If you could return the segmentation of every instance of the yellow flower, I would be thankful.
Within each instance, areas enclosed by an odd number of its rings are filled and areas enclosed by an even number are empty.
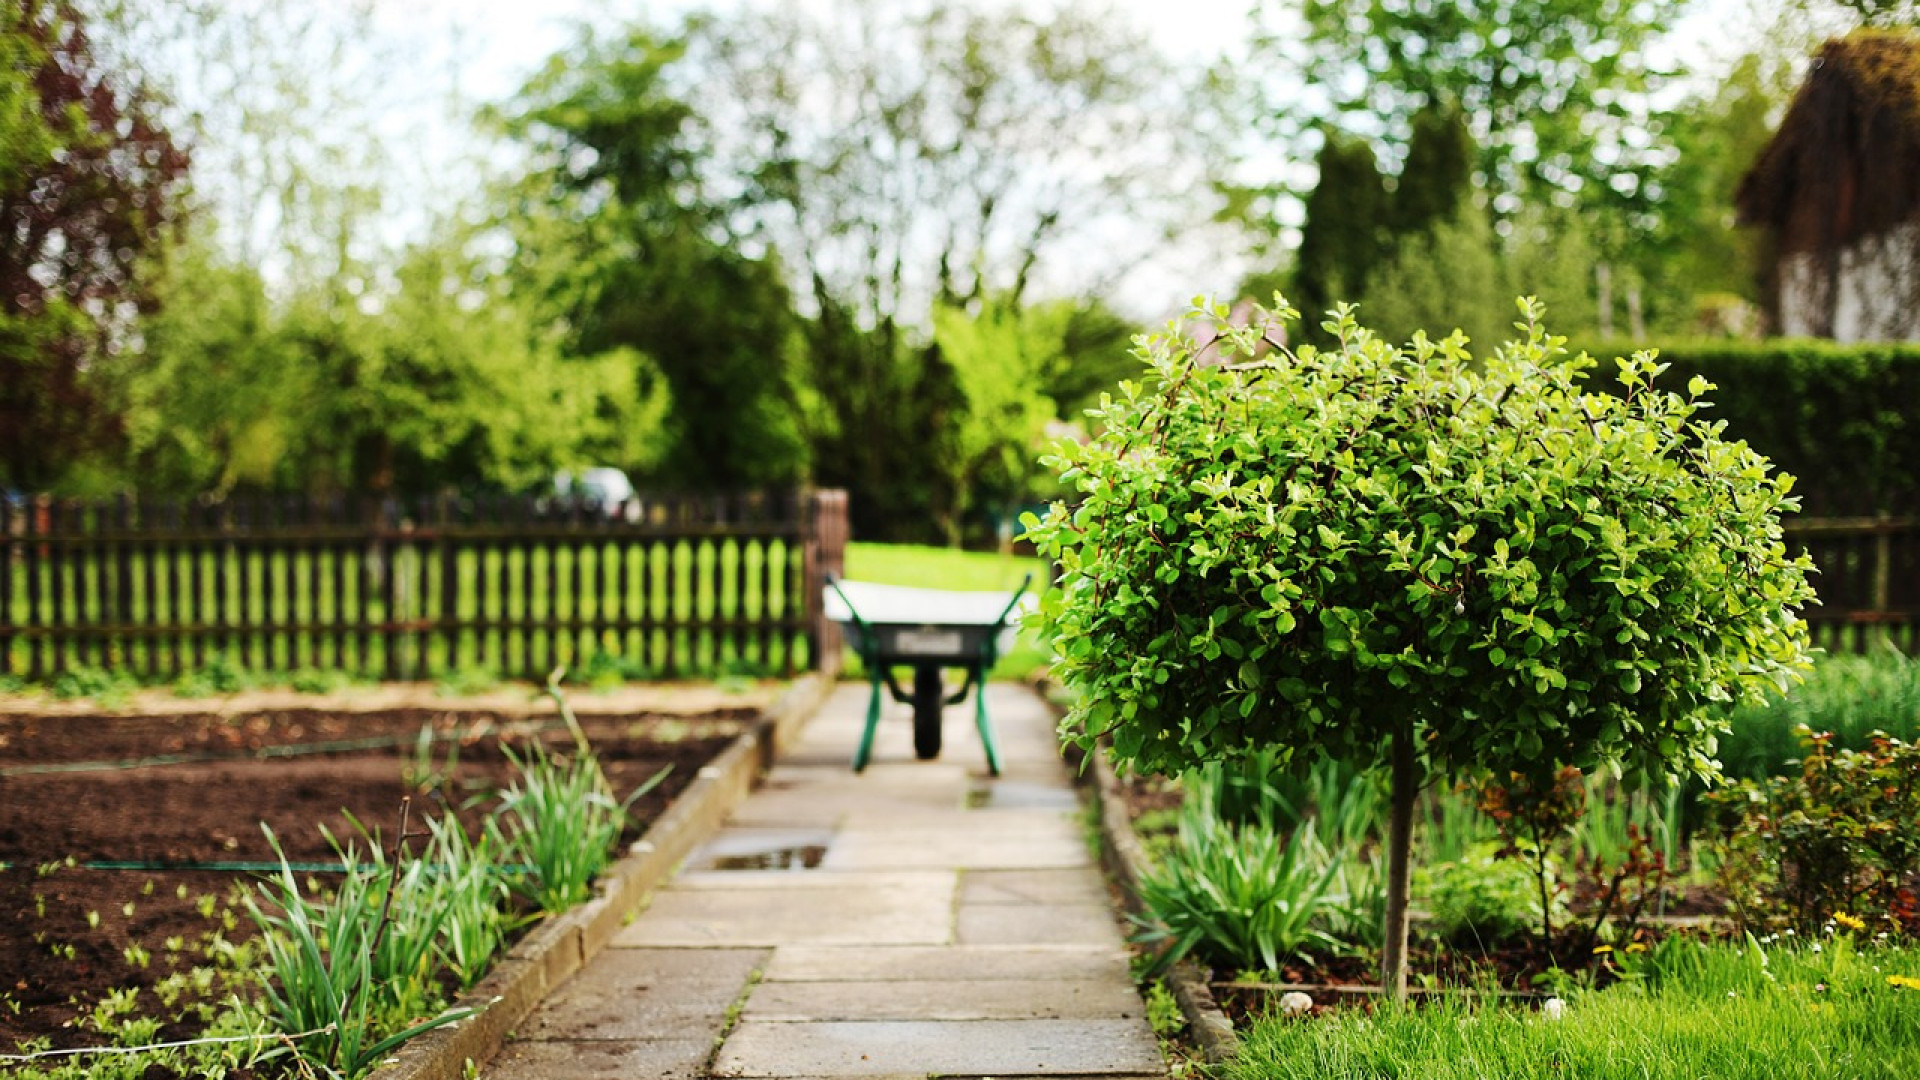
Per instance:
[[[1601,955],[1613,952],[1612,946],[1603,944],[1594,947],[1592,951],[1594,955]]]
[[[1920,978],[1901,975],[1887,975],[1886,980],[1890,986],[1920,990]]]
[[[1863,920],[1844,912],[1835,912],[1832,917],[1835,922],[1851,930],[1856,931],[1864,930],[1866,925]]]
[[[1648,951],[1648,946],[1643,942],[1636,941],[1627,945],[1625,952],[1629,954],[1642,953]]]

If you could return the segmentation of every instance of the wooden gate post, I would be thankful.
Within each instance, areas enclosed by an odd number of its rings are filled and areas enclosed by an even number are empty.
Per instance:
[[[848,497],[846,491],[834,489],[809,492],[804,504],[803,528],[805,532],[802,590],[807,631],[805,635],[811,667],[829,676],[838,675],[844,645],[839,627],[825,616],[823,593],[827,575],[844,575],[845,550],[848,539]]]

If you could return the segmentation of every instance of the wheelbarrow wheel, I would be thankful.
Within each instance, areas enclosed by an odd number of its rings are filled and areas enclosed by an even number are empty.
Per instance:
[[[941,669],[933,665],[920,665],[915,668],[913,701],[914,711],[914,742],[917,759],[928,760],[938,757],[941,750],[942,734],[942,714],[944,703],[944,689]]]

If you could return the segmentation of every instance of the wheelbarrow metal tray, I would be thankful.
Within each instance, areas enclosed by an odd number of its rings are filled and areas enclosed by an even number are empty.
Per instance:
[[[1021,614],[1031,606],[1032,595],[1024,595],[1008,610],[1014,594],[1007,592],[960,592],[847,581],[839,581],[838,592],[829,589],[825,597],[826,617],[843,625],[850,645],[863,655],[914,661],[938,661],[960,666],[976,662],[990,641],[998,654],[1011,648]]]

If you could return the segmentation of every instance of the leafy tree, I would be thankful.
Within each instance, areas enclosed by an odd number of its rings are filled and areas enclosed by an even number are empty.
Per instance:
[[[141,260],[161,241],[175,213],[186,157],[154,118],[150,102],[97,58],[80,14],[69,3],[11,4],[0,11],[0,154],[0,486],[46,487],[60,480],[83,453],[100,451],[118,439],[118,422],[101,405],[127,349],[129,317],[147,300]]]
[[[1271,0],[1256,9],[1266,28],[1265,46],[1285,57],[1353,129],[1405,146],[1415,114],[1435,103],[1457,104],[1479,146],[1477,170],[1497,198],[1494,209],[1502,215],[1518,208],[1512,198],[1536,189],[1562,192],[1590,202],[1646,204],[1645,179],[1659,162],[1662,131],[1653,96],[1665,77],[1648,56],[1648,46],[1674,22],[1686,0],[1480,0],[1470,3],[1383,3],[1376,0],[1305,0],[1303,35],[1279,23],[1285,6]],[[1304,101],[1274,111],[1281,116],[1314,115]]]
[[[874,0],[843,0],[827,7],[764,3],[695,30],[686,70],[710,139],[709,170],[739,196],[743,235],[770,246],[791,275],[806,325],[793,411],[803,418],[816,481],[852,488],[855,533],[872,538],[957,514],[947,482],[958,466],[938,460],[964,407],[949,362],[928,345],[928,315],[935,303],[972,310],[988,302],[1025,307],[1037,295],[1099,295],[1152,254],[1162,233],[1203,218],[1209,158],[1197,152],[1191,81],[1124,23],[1070,4],[1036,18],[1017,7],[888,5]]]
[[[975,509],[978,495],[994,492],[1016,499],[1026,496],[1038,471],[1037,453],[1049,421],[1056,417],[1055,403],[1045,395],[1049,374],[1066,366],[1067,333],[1076,311],[1072,304],[1056,303],[1022,310],[1007,302],[985,304],[978,315],[947,305],[934,310],[934,343],[953,374],[961,406],[944,435],[951,443],[938,454],[951,495],[943,501],[947,513],[941,525],[950,545],[960,544],[966,517]]]
[[[1674,395],[1653,385],[1662,366],[1646,352],[1619,362],[1619,394],[1588,393],[1579,382],[1591,359],[1565,359],[1526,301],[1520,340],[1476,361],[1456,336],[1437,343],[1418,333],[1405,353],[1360,328],[1344,307],[1330,321],[1338,345],[1252,360],[1267,327],[1220,328],[1240,362],[1196,367],[1181,336],[1161,336],[1142,347],[1150,382],[1129,385],[1101,411],[1107,432],[1087,445],[1062,445],[1050,461],[1079,492],[1079,507],[1056,504],[1035,528],[1042,550],[1058,559],[1063,577],[1042,604],[1065,678],[1081,692],[1062,732],[1089,749],[1104,735],[1120,763],[1167,772],[1275,747],[1302,766],[1318,754],[1388,767],[1392,788],[1384,976],[1393,993],[1404,997],[1409,856],[1414,799],[1427,780],[1479,769],[1544,779],[1562,765],[1617,766],[1637,778],[1715,771],[1716,701],[1760,699],[1806,664],[1807,632],[1792,610],[1812,599],[1806,558],[1786,556],[1779,519],[1790,483],[1743,443],[1724,442],[1704,414],[1705,379]]]
[[[1362,288],[1380,261],[1391,251],[1386,226],[1391,203],[1372,148],[1363,141],[1348,138],[1329,128],[1318,156],[1318,181],[1306,201],[1304,224],[1290,292],[1308,305],[1310,310],[1321,310]]]
[[[662,379],[675,405],[667,420],[668,449],[647,471],[656,480],[679,487],[723,487],[792,482],[805,474],[807,455],[788,402],[798,328],[782,273],[771,260],[750,258],[732,233],[723,201],[710,193],[698,115],[670,84],[668,73],[685,55],[686,43],[635,30],[613,41],[587,41],[583,56],[557,57],[526,87],[503,126],[534,152],[535,167],[513,195],[519,207],[509,221],[521,253],[515,270],[522,290],[570,329],[568,350],[586,357],[628,350],[649,358],[631,374],[637,382]]]
[[[1392,196],[1389,221],[1394,235],[1402,238],[1425,231],[1438,223],[1450,221],[1475,198],[1473,138],[1463,117],[1453,108],[1431,104],[1414,115],[1407,155]]]
[[[1423,326],[1462,331],[1472,343],[1489,343],[1501,340],[1510,321],[1511,301],[1504,258],[1485,211],[1470,201],[1462,204],[1448,217],[1402,238],[1386,261],[1367,280],[1359,305],[1374,328],[1391,341],[1405,343]]]
[[[1659,177],[1663,212],[1652,242],[1657,253],[1655,295],[1683,297],[1687,303],[1669,305],[1658,313],[1660,323],[1672,331],[1698,330],[1701,298],[1736,298],[1758,310],[1765,240],[1759,233],[1735,227],[1734,197],[1741,181],[1770,140],[1790,91],[1791,66],[1772,63],[1758,52],[1742,57],[1710,91],[1691,96],[1675,110],[1675,160]]]
[[[349,489],[427,491],[459,486],[526,488],[562,465],[598,460],[646,461],[656,450],[666,398],[638,398],[632,377],[638,358],[618,353],[573,359],[561,355],[558,339],[448,232],[449,239],[415,247],[397,268],[395,291],[375,311],[339,301],[330,289],[306,287],[275,300],[258,272],[197,237],[169,254],[157,287],[164,306],[144,323],[146,361],[125,380],[118,402],[128,420],[130,469],[146,491],[194,494],[244,488],[325,493]]]

